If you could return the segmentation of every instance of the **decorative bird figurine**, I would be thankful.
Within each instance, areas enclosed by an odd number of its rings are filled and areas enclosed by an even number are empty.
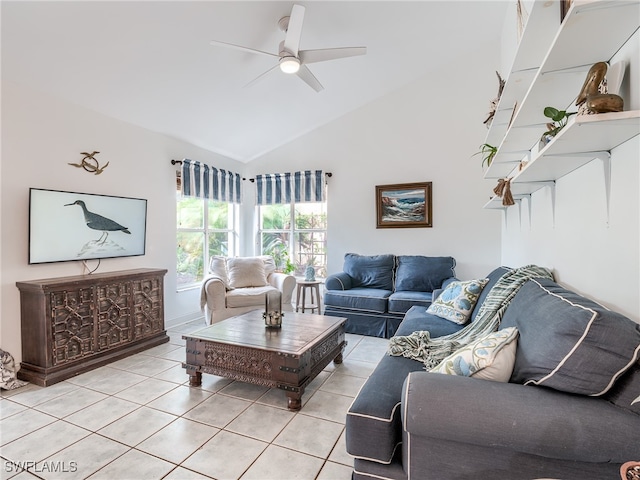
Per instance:
[[[82,208],[86,223],[88,227],[95,230],[99,230],[103,232],[101,236],[97,241],[100,244],[104,244],[106,241],[110,231],[121,231],[127,234],[131,234],[127,227],[125,227],[110,219],[89,211],[86,206],[83,200],[77,200],[71,204],[67,204],[64,206],[78,205]]]
[[[582,88],[576,100],[576,105],[580,107],[578,114],[593,113],[619,112],[623,110],[623,98],[617,95],[607,93],[606,78],[606,73],[609,65],[605,62],[596,62],[590,69],[585,80]]]

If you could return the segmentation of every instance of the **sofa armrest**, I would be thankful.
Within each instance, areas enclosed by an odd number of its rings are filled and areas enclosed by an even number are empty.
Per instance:
[[[291,305],[293,292],[296,285],[296,281],[295,276],[279,272],[275,272],[268,275],[268,280],[269,284],[273,286],[279,290],[282,294],[282,302],[283,306]]]
[[[352,289],[353,281],[351,276],[345,272],[341,272],[328,276],[325,281],[325,288],[328,290],[347,290]]]
[[[455,281],[459,281],[460,280],[455,277],[450,277],[445,280],[442,284],[440,288],[437,288],[433,290],[432,295],[432,301],[436,299],[449,284]]]
[[[201,310],[206,306],[210,312],[218,309],[222,309],[226,307],[226,287],[224,282],[219,277],[211,276],[204,279],[201,289]]]
[[[545,388],[425,372],[413,372],[408,375],[403,388],[402,403],[403,428],[410,434],[468,444],[491,446],[551,458],[576,461],[622,463],[637,456],[640,439],[640,416],[626,411],[600,398],[569,394]]]

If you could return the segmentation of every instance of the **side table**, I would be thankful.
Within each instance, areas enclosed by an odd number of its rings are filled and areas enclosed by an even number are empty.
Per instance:
[[[300,312],[305,313],[305,310],[310,310],[312,314],[317,309],[319,315],[321,313],[320,309],[321,301],[319,285],[323,282],[319,280],[310,281],[302,280],[297,280],[296,305],[296,312]],[[310,304],[306,304],[306,292],[308,288],[310,295]],[[314,291],[315,293],[315,299],[314,296]]]

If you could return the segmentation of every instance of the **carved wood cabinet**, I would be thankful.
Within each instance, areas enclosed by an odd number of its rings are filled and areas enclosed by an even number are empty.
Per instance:
[[[163,282],[167,269],[136,269],[96,274],[19,282],[15,283],[20,291],[21,311],[22,362],[18,377],[41,386],[48,386],[71,377],[140,351],[170,341],[164,328],[164,309]]]

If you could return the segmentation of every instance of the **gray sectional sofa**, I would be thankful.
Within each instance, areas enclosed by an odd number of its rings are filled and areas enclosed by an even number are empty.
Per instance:
[[[325,281],[324,314],[348,318],[344,329],[349,333],[388,338],[394,335],[406,312],[415,306],[428,307],[431,303],[435,293],[455,280],[455,259],[451,257],[437,257],[402,255],[398,256],[389,254],[369,256],[347,253],[344,259],[343,271],[328,277]]]
[[[485,380],[477,376],[451,375],[426,371],[424,363],[402,356],[384,356],[351,405],[346,418],[346,450],[355,457],[353,479],[424,479],[449,480],[477,479],[508,480],[550,478],[564,480],[617,479],[621,463],[640,459],[640,325],[545,278],[533,278],[523,283],[504,311],[496,335],[515,327],[519,335],[513,349],[514,354],[507,373],[508,382]],[[417,307],[410,310],[396,332],[396,339],[408,338],[416,331],[428,330],[433,338],[449,334],[451,329],[464,333],[456,327],[447,327],[444,320]],[[501,266],[486,277],[490,280],[482,291],[472,313],[468,329],[478,318],[481,307],[500,278],[513,270]]]

